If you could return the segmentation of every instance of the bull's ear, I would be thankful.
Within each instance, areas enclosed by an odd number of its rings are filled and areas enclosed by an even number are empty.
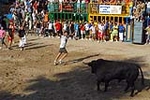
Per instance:
[[[95,60],[92,61],[88,63],[89,66],[93,66],[98,62]]]

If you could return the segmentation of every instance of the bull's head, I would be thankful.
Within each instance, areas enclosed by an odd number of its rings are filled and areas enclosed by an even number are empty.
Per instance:
[[[88,63],[83,63],[91,67],[91,73],[95,73],[97,68],[96,64],[96,60],[94,60]]]
[[[96,73],[97,69],[100,65],[102,63],[103,59],[97,59],[99,60],[94,60],[88,63],[83,63],[91,67],[91,73]]]

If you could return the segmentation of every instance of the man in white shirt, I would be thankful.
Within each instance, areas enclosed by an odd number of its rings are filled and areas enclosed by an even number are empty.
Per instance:
[[[92,38],[89,40],[93,39],[91,40],[95,40],[96,36],[96,27],[94,23],[93,23],[91,27],[90,26],[91,34],[90,38]]]
[[[149,18],[150,16],[150,2],[147,2],[147,7],[146,11],[148,15]]]
[[[66,31],[64,31],[63,35],[61,35],[60,43],[60,47],[59,52],[54,61],[54,65],[61,64],[62,64],[62,60],[68,55],[68,53],[66,49],[66,45],[68,40],[68,32]]]
[[[48,23],[48,30],[50,35],[48,36],[52,36],[53,39],[54,35],[54,29],[53,24],[50,20]]]

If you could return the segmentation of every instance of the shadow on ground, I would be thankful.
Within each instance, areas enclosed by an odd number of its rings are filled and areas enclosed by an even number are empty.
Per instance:
[[[23,91],[27,92],[27,91],[31,92],[30,94],[26,95],[14,95],[10,93],[5,91],[1,91],[0,94],[0,100],[115,100],[120,100],[119,98],[125,97],[129,97],[130,91],[129,91],[126,93],[123,91],[125,87],[126,83],[123,81],[122,81],[119,83],[115,81],[113,81],[111,82],[107,92],[99,91],[96,90],[96,79],[94,75],[92,74],[91,73],[90,68],[83,64],[79,65],[81,66],[78,66],[71,71],[64,73],[59,73],[52,76],[58,80],[54,80],[54,79],[50,77],[40,76],[35,79],[28,81],[28,82],[32,84]],[[136,89],[138,89],[138,91],[141,91],[146,88],[149,89],[149,85],[150,81],[149,79],[145,79],[145,84],[147,84],[143,87],[139,84],[140,79],[139,78],[136,82]]]

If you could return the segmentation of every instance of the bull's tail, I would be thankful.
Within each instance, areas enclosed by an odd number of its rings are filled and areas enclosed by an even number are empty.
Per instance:
[[[140,69],[141,77],[141,84],[144,85],[144,77],[143,72],[140,66],[138,66],[139,71]]]

